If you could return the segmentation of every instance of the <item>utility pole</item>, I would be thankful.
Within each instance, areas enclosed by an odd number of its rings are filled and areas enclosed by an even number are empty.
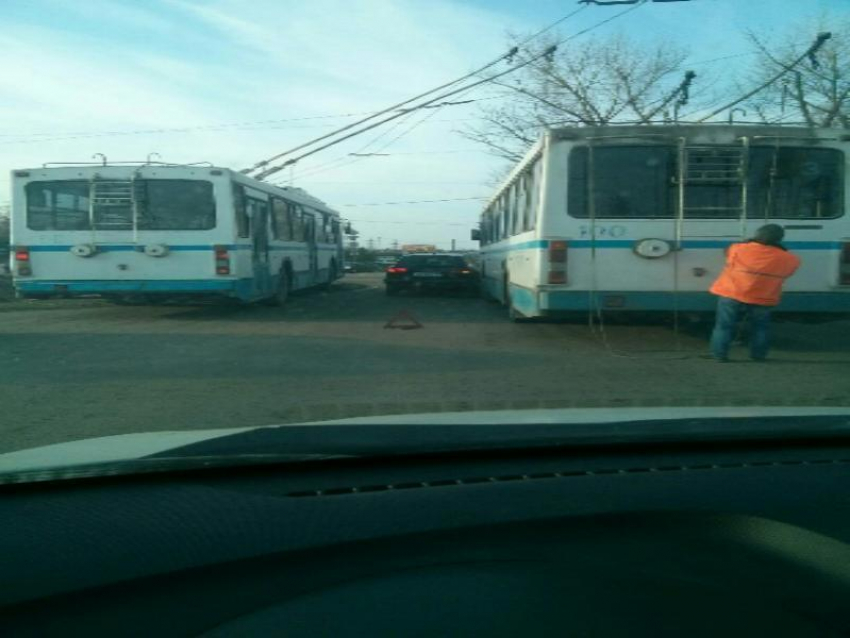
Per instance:
[[[456,250],[456,241],[457,240],[453,239],[451,241],[451,252],[455,252]]]

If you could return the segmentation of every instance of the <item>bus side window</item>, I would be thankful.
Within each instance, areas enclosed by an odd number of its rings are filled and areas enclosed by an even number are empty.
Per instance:
[[[521,175],[517,181],[515,187],[515,203],[516,217],[515,224],[517,233],[521,233],[525,231],[526,212],[525,207],[525,190],[524,192],[525,182],[524,175]]]
[[[500,196],[499,201],[499,239],[507,239],[508,235],[508,212],[505,206],[505,198]]]
[[[523,185],[523,199],[524,221],[524,230],[529,231],[534,230],[534,225],[535,213],[533,203],[533,191],[535,183],[530,171],[524,174],[522,179]]]
[[[289,205],[285,200],[274,198],[272,201],[272,220],[274,237],[279,240],[286,241],[290,241],[292,237],[292,232],[289,215]]]
[[[302,242],[306,240],[304,218],[304,212],[300,205],[294,204],[291,207],[292,224],[293,232],[293,239],[296,241]]]
[[[529,230],[534,230],[536,226],[536,221],[537,211],[539,206],[542,182],[542,163],[539,159],[535,163],[529,178],[530,183],[529,188],[529,209],[530,221]]]
[[[304,229],[304,240],[310,243],[316,243],[316,227],[314,215],[307,209],[302,209],[302,217]]]
[[[250,221],[247,214],[244,188],[241,185],[233,184],[233,207],[236,219],[237,235],[239,237],[246,238],[250,236]]]
[[[511,224],[507,231],[512,235],[515,235],[520,232],[519,214],[519,210],[517,207],[517,198],[516,194],[517,190],[517,184],[513,183],[505,195],[508,200],[508,207],[511,212]]]
[[[320,215],[316,216],[317,224],[317,243],[328,243],[328,217],[325,213]]]

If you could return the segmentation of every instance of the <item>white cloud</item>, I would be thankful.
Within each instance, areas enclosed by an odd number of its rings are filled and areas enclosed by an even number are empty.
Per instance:
[[[141,5],[100,0],[74,4],[80,21],[67,25],[51,23],[7,25],[0,37],[0,64],[5,71],[0,90],[0,171],[58,160],[88,160],[95,151],[114,159],[142,160],[153,150],[172,162],[204,160],[238,168],[322,133],[347,119],[258,125],[255,130],[220,130],[61,139],[68,133],[165,129],[367,111],[378,109],[459,76],[495,57],[504,49],[505,16],[444,0],[423,3],[400,0],[362,0],[356,3],[321,0],[300,3],[215,1],[201,3],[173,0],[157,3],[165,9],[157,14]],[[494,161],[482,154],[428,154],[375,158],[328,168],[314,175],[316,195],[334,204],[466,197],[482,193]],[[411,152],[471,148],[452,131],[459,125],[445,120],[469,118],[470,107],[447,108],[394,143],[386,152]],[[473,201],[428,208],[420,206],[357,210],[360,218],[425,222],[460,215],[471,224],[480,206]],[[424,224],[418,226],[369,224],[363,232],[414,242],[426,231],[430,240],[449,230]],[[302,174],[362,147],[374,134],[367,134],[298,165]],[[8,200],[8,182],[0,183],[0,202]],[[384,142],[405,131],[413,119],[384,138]],[[41,132],[54,134],[43,139],[23,135]]]

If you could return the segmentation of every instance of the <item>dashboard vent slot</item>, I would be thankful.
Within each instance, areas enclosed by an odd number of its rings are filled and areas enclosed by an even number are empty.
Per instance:
[[[657,466],[644,466],[620,468],[575,469],[553,472],[547,472],[441,479],[422,481],[407,481],[394,483],[326,488],[289,492],[287,496],[297,498],[339,496],[426,488],[449,487],[491,483],[500,483],[516,481],[546,480],[583,477],[619,475],[630,475],[644,473],[680,472],[773,467],[799,466],[829,464],[849,464],[850,459],[804,459],[802,460],[770,460],[746,461],[731,463],[706,463],[683,465]]]

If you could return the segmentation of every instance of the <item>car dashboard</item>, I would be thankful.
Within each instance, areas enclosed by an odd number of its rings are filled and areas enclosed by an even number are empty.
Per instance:
[[[217,636],[281,633],[288,636],[580,635],[681,636],[751,635],[836,636],[850,632],[846,609],[850,588],[850,443],[823,441],[709,443],[488,451],[266,465],[3,486],[0,501],[0,571],[3,575],[0,628],[4,635]]]

